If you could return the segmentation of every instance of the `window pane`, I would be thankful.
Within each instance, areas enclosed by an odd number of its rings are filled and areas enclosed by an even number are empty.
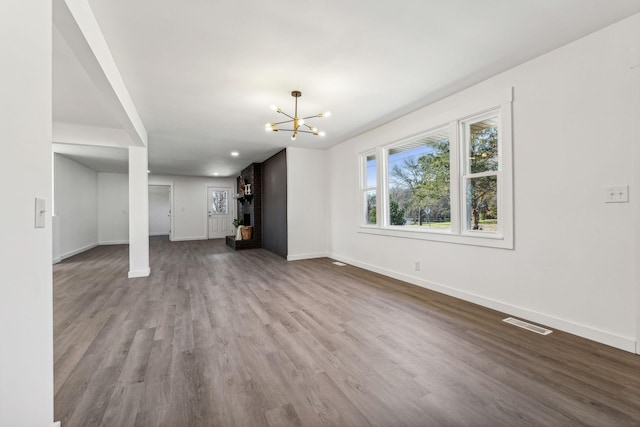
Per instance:
[[[377,164],[375,155],[370,155],[366,157],[366,177],[365,188],[375,188],[377,184]]]
[[[469,127],[469,171],[471,173],[477,173],[489,171],[497,171],[499,167],[498,160],[498,130],[497,117],[496,117],[472,123]]]
[[[228,215],[228,206],[227,191],[214,191],[212,197],[213,201],[212,202],[212,213],[215,215]]]
[[[488,231],[493,232],[497,231],[498,220],[497,199],[497,177],[496,175],[467,179],[466,191],[467,203],[467,229],[471,230]]]
[[[365,201],[366,205],[365,214],[366,215],[365,222],[367,224],[377,224],[376,203],[376,190],[370,190],[365,192]]]
[[[388,163],[389,201],[389,219],[390,225],[399,226],[450,229],[450,166],[449,139],[447,131],[442,131],[419,138],[412,142],[389,150]]]

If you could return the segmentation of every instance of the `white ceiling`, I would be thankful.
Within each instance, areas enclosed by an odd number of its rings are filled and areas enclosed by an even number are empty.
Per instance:
[[[148,134],[149,166],[153,173],[211,176],[231,176],[253,161],[262,161],[289,145],[316,148],[329,147],[631,15],[640,12],[640,0],[404,0],[349,1],[239,0],[232,2],[193,0],[185,3],[172,0],[88,0]],[[62,38],[54,32],[54,121],[107,128],[119,125],[101,97]],[[324,137],[301,135],[292,143],[287,132],[266,133],[264,123],[283,119],[268,107],[273,103],[292,114],[294,101],[289,92],[297,88],[304,94],[299,100],[299,115],[310,115],[331,109],[332,117],[314,120],[313,124],[328,134]],[[240,151],[240,158],[231,159],[230,151]]]

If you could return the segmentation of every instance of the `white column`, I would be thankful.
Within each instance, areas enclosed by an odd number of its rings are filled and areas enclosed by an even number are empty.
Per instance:
[[[149,259],[149,227],[148,204],[148,179],[147,168],[148,166],[147,147],[129,147],[129,263],[130,261],[128,278],[149,276],[150,272]]]
[[[52,117],[52,3],[47,1],[3,0],[0,7],[0,51],[2,55],[0,70],[0,129],[2,152],[0,156],[0,179],[3,183],[0,219],[2,230],[0,241],[0,376],[0,426],[51,426],[53,422],[53,360],[52,241],[51,205],[52,195],[52,158],[51,139]],[[43,228],[35,228],[36,197],[44,200],[45,219]]]

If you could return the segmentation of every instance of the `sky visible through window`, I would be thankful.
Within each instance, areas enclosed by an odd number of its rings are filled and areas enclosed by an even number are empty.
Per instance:
[[[367,180],[366,185],[367,188],[375,188],[377,179],[377,163],[375,158],[368,158],[367,161],[366,172],[366,176]]]
[[[413,159],[412,163],[416,163],[417,159],[428,154],[434,154],[438,151],[433,147],[430,143],[429,145],[424,145],[395,153],[388,155],[388,168],[389,172],[393,171],[395,166],[398,166],[399,168],[403,168],[406,159],[410,159],[409,160]],[[394,189],[395,186],[392,179],[390,179],[389,186]]]
[[[428,154],[436,154],[436,149],[430,144],[426,145],[422,145],[418,147],[402,151],[389,155],[388,160],[388,170],[392,171],[395,165],[402,167],[405,159],[417,159]],[[366,187],[368,188],[372,188],[376,186],[377,163],[375,158],[367,160],[366,173],[367,180]],[[392,181],[389,186],[394,187]]]

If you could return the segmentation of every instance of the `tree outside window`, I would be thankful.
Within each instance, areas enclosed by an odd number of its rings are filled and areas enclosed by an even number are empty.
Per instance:
[[[450,160],[449,139],[447,131],[440,130],[388,150],[389,196],[389,211],[390,225],[396,225],[445,229],[450,229],[451,224],[450,191]]]
[[[365,224],[374,225],[377,223],[376,209],[377,187],[377,163],[375,154],[369,154],[364,157],[363,174],[363,200],[365,211]]]
[[[498,218],[499,214],[497,202],[498,188],[498,175],[500,168],[498,150],[499,138],[497,116],[476,121],[464,123],[465,135],[468,135],[466,142],[467,151],[467,170],[465,175],[466,197],[466,222],[468,230],[496,232],[498,225]]]

